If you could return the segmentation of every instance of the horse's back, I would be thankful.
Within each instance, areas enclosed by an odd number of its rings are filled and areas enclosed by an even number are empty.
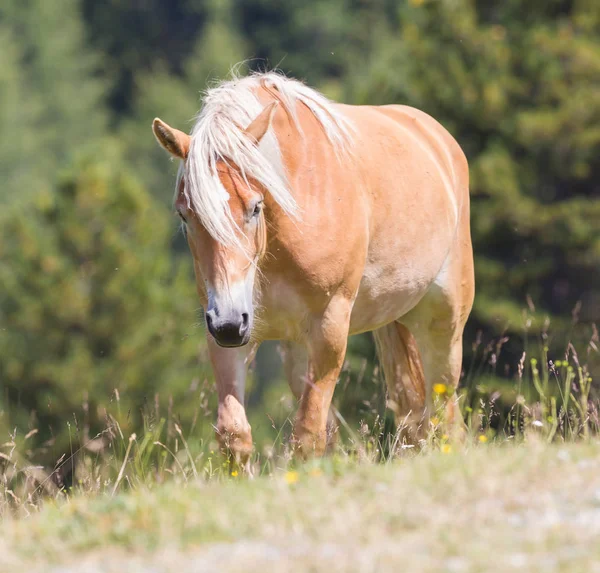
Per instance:
[[[391,132],[395,131],[406,141],[410,140],[433,156],[440,169],[451,178],[455,192],[459,194],[468,193],[468,162],[462,149],[456,140],[442,124],[424,111],[409,106],[392,104],[381,106],[344,106],[346,113],[350,113],[354,121],[358,121],[360,126],[366,119],[367,123],[379,122],[381,118],[386,118],[387,122],[382,122],[381,129],[387,123],[387,129]]]

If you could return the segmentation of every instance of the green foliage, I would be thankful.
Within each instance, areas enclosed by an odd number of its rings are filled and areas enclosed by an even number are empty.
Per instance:
[[[157,63],[162,63],[171,71],[181,72],[181,66],[191,49],[205,17],[205,2],[196,2],[192,0],[180,0],[165,2],[161,0],[145,0],[141,3],[119,0],[107,0],[100,2],[93,0],[80,0],[82,10],[92,44],[102,53],[103,65],[107,75],[112,81],[109,98],[112,110],[122,119],[136,108],[134,94],[137,80],[140,74],[156,67]]]
[[[6,201],[32,184],[38,185],[43,183],[39,167],[31,160],[42,152],[42,146],[35,136],[36,117],[39,112],[39,103],[27,97],[27,87],[20,72],[20,66],[22,58],[21,47],[15,40],[14,32],[0,21],[0,124],[3,136],[0,140],[0,174],[3,180],[3,187],[0,193],[0,199]]]
[[[41,189],[50,190],[56,170],[70,161],[77,152],[89,145],[104,132],[107,115],[104,103],[105,82],[97,76],[100,58],[86,43],[84,25],[80,17],[78,0],[33,1],[7,0],[0,5],[0,119],[2,123],[2,141],[0,145],[0,173],[3,179],[0,201],[5,202],[23,199]]]
[[[127,143],[128,159],[135,167],[152,193],[163,202],[170,201],[177,167],[167,168],[164,150],[158,146],[150,130],[151,123],[154,117],[160,117],[169,123],[186,131],[191,130],[191,120],[196,114],[201,104],[201,92],[210,82],[227,77],[233,66],[245,59],[247,48],[235,29],[230,2],[216,2],[207,7],[206,22],[196,44],[182,62],[183,76],[170,73],[167,61],[163,59],[153,62],[151,70],[137,73],[134,86],[135,106],[132,117],[124,122],[120,130],[121,136]]]
[[[139,428],[141,409],[154,409],[155,394],[174,397],[174,411],[190,419],[195,405],[186,403],[186,389],[198,373],[196,361],[202,338],[194,327],[195,293],[188,264],[173,264],[169,249],[172,232],[167,211],[155,204],[136,180],[118,164],[114,155],[82,161],[62,177],[53,193],[40,193],[26,211],[14,210],[6,214],[0,227],[0,324],[0,374],[9,424],[22,430],[38,428],[40,441],[54,436],[56,453],[64,451],[68,442],[68,422],[85,432],[76,438],[85,440],[105,427],[107,413],[113,413],[124,427]],[[109,403],[120,396],[120,415]]]

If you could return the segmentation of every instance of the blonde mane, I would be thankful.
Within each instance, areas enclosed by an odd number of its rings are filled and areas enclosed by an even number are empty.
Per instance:
[[[298,207],[295,199],[290,191],[281,159],[281,152],[273,130],[269,130],[258,147],[242,131],[264,108],[255,93],[260,86],[276,91],[281,102],[301,133],[295,106],[299,102],[309,108],[321,125],[328,139],[339,153],[346,152],[349,145],[352,128],[348,120],[335,109],[332,102],[321,94],[302,83],[273,72],[255,74],[242,78],[235,77],[206,91],[203,105],[191,133],[191,144],[186,164],[180,168],[179,178],[185,177],[185,195],[189,208],[195,212],[203,225],[213,238],[223,244],[240,246],[235,224],[231,216],[228,201],[229,197],[220,180],[217,171],[217,162],[222,161],[235,165],[244,179],[252,178],[262,185],[287,215],[298,218]]]

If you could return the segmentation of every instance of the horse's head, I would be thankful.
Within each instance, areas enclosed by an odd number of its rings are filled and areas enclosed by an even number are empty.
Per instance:
[[[252,177],[245,177],[233,162],[226,158],[217,160],[212,167],[213,175],[217,177],[228,196],[226,200],[230,228],[233,235],[224,241],[214,229],[208,213],[201,213],[190,199],[191,193],[186,191],[186,185],[202,186],[202,182],[187,176],[188,162],[192,140],[190,136],[169,126],[160,120],[155,118],[153,125],[154,134],[161,145],[174,156],[183,160],[184,176],[180,178],[175,200],[175,209],[185,226],[188,243],[193,256],[198,293],[205,310],[207,328],[218,344],[227,347],[235,347],[245,345],[250,339],[254,318],[254,288],[258,263],[266,247],[266,228],[263,211],[264,190]],[[251,145],[257,145],[270,127],[276,106],[275,102],[265,108],[242,133]],[[197,194],[202,194],[203,188],[193,190]]]

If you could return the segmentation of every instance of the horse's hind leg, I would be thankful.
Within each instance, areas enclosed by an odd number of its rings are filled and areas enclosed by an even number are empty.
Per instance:
[[[426,385],[417,343],[408,329],[400,323],[393,322],[373,332],[376,344],[380,364],[388,389],[388,406],[394,412],[397,428],[405,441],[416,442],[426,434]]]
[[[418,305],[405,316],[401,320],[415,338],[421,358],[426,384],[426,412],[430,414],[433,403],[434,389],[446,400],[446,420],[451,428],[462,433],[463,425],[457,406],[456,389],[459,383],[462,365],[462,339],[464,327],[473,303],[474,287],[472,258],[467,250],[466,255],[449,260],[438,278]]]
[[[462,338],[464,327],[473,303],[474,285],[472,253],[467,224],[464,230],[465,241],[456,244],[437,278],[421,301],[406,315],[399,319],[401,325],[392,323],[375,332],[380,360],[386,380],[392,404],[396,409],[396,417],[399,422],[406,418],[408,429],[413,438],[419,439],[426,434],[432,412],[434,388],[446,402],[446,420],[450,429],[462,433],[463,425],[457,406],[456,389],[459,383],[462,364]]]
[[[428,320],[426,318],[423,325],[412,325],[412,331],[420,351],[426,384],[426,414],[428,419],[433,413],[434,402],[433,398],[436,392],[445,403],[445,413],[443,417],[448,425],[449,430],[460,430],[461,420],[456,392],[459,383],[462,365],[462,337],[463,325],[454,325],[442,317],[437,319],[433,317]]]

